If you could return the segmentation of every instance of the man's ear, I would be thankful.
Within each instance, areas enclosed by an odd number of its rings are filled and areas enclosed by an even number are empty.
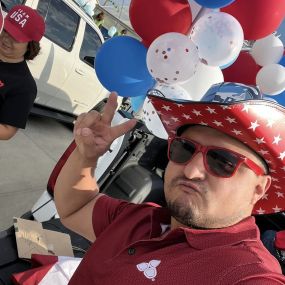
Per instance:
[[[253,198],[253,204],[256,204],[265,194],[269,188],[271,184],[272,180],[271,176],[269,175],[262,175],[264,176],[260,176],[257,182],[257,184],[255,188],[255,192]]]

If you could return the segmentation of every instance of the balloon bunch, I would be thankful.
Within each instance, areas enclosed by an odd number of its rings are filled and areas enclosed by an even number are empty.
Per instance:
[[[285,90],[285,58],[282,59],[284,47],[278,36],[273,34],[285,17],[285,0],[279,0],[144,0],[131,0],[129,11],[130,22],[137,34],[141,37],[141,41],[127,36],[121,37],[114,37],[103,44],[96,56],[95,69],[97,76],[104,87],[109,90],[114,90],[124,97],[131,97],[131,102],[134,110],[138,111],[142,107],[144,120],[149,129],[162,138],[167,134],[159,124],[154,110],[149,101],[145,99],[147,90],[154,87],[162,91],[165,96],[172,99],[177,98],[195,100],[199,100],[213,84],[225,81],[256,85],[267,95],[274,95],[279,94]],[[242,50],[244,40],[255,41],[250,53]],[[158,129],[162,130],[157,134]]]

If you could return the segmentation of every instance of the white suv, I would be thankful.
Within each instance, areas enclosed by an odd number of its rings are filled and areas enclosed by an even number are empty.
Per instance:
[[[8,11],[14,4],[24,4],[38,10],[45,20],[46,28],[45,34],[41,41],[41,50],[39,55],[33,60],[28,63],[31,71],[37,83],[38,91],[37,97],[35,103],[35,107],[40,106],[48,110],[58,111],[64,114],[75,116],[83,112],[86,112],[95,107],[102,106],[102,102],[106,99],[108,92],[100,83],[94,70],[94,58],[98,50],[104,41],[103,36],[99,29],[90,17],[72,0],[1,0]]]

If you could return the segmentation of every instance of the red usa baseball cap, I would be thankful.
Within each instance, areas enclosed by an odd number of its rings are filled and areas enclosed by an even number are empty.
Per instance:
[[[21,42],[26,42],[35,41],[39,42],[44,34],[45,30],[45,24],[43,19],[41,15],[35,10],[27,6],[23,5],[15,5],[8,13],[5,18],[4,23],[4,27],[5,31],[11,35],[16,41]]]

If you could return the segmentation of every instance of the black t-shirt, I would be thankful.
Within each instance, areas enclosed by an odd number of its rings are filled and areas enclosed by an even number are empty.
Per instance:
[[[25,128],[28,117],[29,114],[37,94],[37,89],[35,81],[27,65],[26,60],[18,63],[12,63],[0,62],[0,123],[5,124],[19,128]]]

